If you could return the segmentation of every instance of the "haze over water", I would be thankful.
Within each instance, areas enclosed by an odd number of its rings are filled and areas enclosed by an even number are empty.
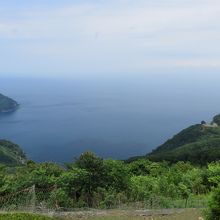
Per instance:
[[[14,113],[0,116],[0,138],[11,140],[20,145],[27,154],[29,158],[38,161],[55,161],[59,162],[70,161],[86,150],[92,151],[103,157],[112,157],[118,159],[124,159],[132,156],[145,154],[161,144],[177,132],[194,123],[198,123],[202,120],[210,120],[216,114],[220,112],[220,95],[219,78],[217,74],[206,76],[202,74],[160,74],[156,76],[152,74],[142,77],[123,77],[104,79],[81,79],[64,80],[56,79],[0,78],[0,92],[13,98],[20,103],[20,109]]]

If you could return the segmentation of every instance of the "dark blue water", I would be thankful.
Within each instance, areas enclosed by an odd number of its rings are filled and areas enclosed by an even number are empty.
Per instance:
[[[0,116],[0,138],[12,140],[20,145],[31,159],[38,161],[55,161],[59,162],[70,161],[84,151],[91,150],[101,156],[122,159],[137,155],[146,154],[180,130],[193,123],[197,123],[203,120],[210,120],[213,115],[220,112],[220,93],[219,78],[216,74],[211,76],[195,75],[183,75],[162,74],[156,76],[152,75],[136,78],[129,78],[74,80],[36,79],[12,79],[0,78],[0,92],[13,98],[21,104],[20,109],[15,113]]]

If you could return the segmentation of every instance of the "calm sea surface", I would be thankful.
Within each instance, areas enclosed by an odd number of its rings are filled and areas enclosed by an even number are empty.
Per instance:
[[[20,145],[31,159],[38,161],[55,161],[59,162],[70,161],[86,150],[93,151],[103,157],[110,157],[122,159],[137,155],[146,154],[182,129],[193,123],[198,123],[202,120],[211,120],[212,116],[220,112],[220,93],[219,78],[215,76],[206,78],[201,76],[174,76],[162,74],[156,77],[152,76],[126,79],[78,80],[12,79],[0,78],[0,92],[13,98],[21,104],[20,109],[14,113],[0,116],[0,138],[12,140]]]

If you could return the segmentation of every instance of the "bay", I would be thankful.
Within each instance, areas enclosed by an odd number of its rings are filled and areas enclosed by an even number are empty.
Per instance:
[[[8,139],[20,145],[27,154],[30,159],[40,162],[45,161],[68,162],[73,160],[83,152],[89,150],[105,158],[112,157],[116,159],[125,159],[133,156],[146,154],[184,128],[194,123],[198,123],[202,120],[211,120],[212,116],[220,112],[220,88],[218,84],[218,76],[209,77],[184,75],[174,77],[170,74],[161,74],[156,77],[152,75],[141,77],[98,79],[44,79],[22,78],[0,78],[0,92],[15,99],[20,105],[19,110],[13,113],[0,115],[0,139]]]

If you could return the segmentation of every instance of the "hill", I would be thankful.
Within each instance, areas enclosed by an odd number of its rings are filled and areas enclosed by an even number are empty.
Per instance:
[[[200,164],[205,164],[208,162],[215,161],[220,159],[220,115],[216,115],[211,123],[207,123],[203,121],[201,124],[197,124],[189,127],[183,130],[179,133],[151,152],[150,154],[146,155],[147,158],[154,161],[159,161],[166,160],[171,162],[184,161],[189,161],[193,163]]]
[[[20,165],[25,163],[26,161],[26,157],[24,153],[19,146],[9,141],[4,140],[0,140],[0,164],[13,165]]]
[[[18,107],[19,106],[18,103],[14,100],[8,97],[1,94],[0,95],[0,113],[10,112],[15,111]]]

